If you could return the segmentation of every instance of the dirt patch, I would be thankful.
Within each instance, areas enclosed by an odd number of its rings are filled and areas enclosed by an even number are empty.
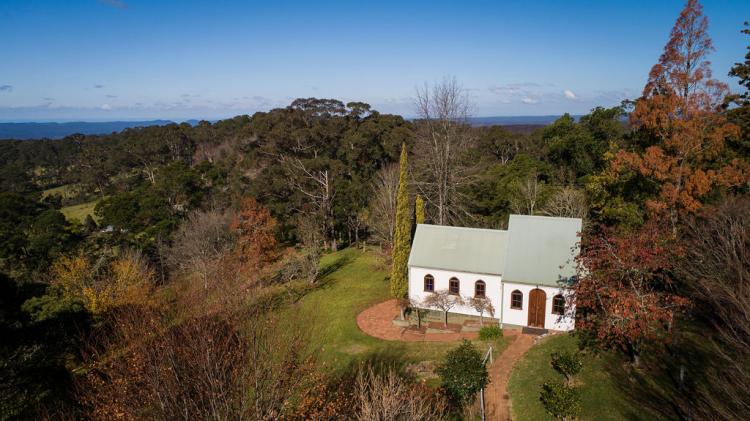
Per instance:
[[[370,349],[368,346],[359,344],[353,344],[346,347],[342,350],[343,352],[348,354],[353,355],[361,354],[366,352]]]

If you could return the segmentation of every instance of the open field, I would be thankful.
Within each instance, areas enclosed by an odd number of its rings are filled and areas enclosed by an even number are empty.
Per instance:
[[[68,221],[77,221],[82,223],[85,219],[87,215],[91,215],[96,221],[96,217],[94,215],[94,209],[99,200],[95,200],[83,203],[75,205],[67,206],[60,209],[60,210]]]
[[[91,201],[63,207],[60,210],[70,222],[76,221],[82,223],[88,214],[94,217],[94,209],[99,200],[98,199]],[[56,195],[61,197],[63,200],[70,199],[78,195],[78,184],[68,184],[60,186],[42,191],[42,197],[47,197]]]
[[[60,196],[63,200],[71,198],[78,194],[77,189],[77,184],[66,184],[64,185],[45,190],[42,193],[42,197],[47,197],[51,196],[56,195]]]
[[[582,405],[581,420],[618,420],[657,419],[656,414],[645,413],[645,409],[632,402],[615,382],[612,376],[628,376],[622,367],[622,361],[614,355],[605,353],[597,356],[585,353],[582,372],[575,378],[581,394]],[[525,356],[515,366],[511,375],[508,388],[512,402],[513,418],[520,421],[529,420],[554,420],[545,411],[539,398],[542,384],[547,381],[559,380],[563,377],[553,369],[550,363],[550,353],[557,351],[573,351],[577,349],[576,337],[566,334],[560,334],[549,338],[531,348]]]
[[[313,334],[313,346],[318,349],[317,358],[329,370],[339,370],[351,364],[368,359],[387,362],[414,363],[425,362],[429,365],[440,361],[448,350],[455,347],[458,343],[413,342],[385,341],[368,336],[359,329],[356,323],[356,315],[371,305],[390,299],[387,274],[380,266],[376,254],[352,249],[347,249],[325,256],[322,263],[326,274],[322,280],[323,286],[305,296],[299,302],[284,311],[297,314],[299,320],[305,320]],[[502,339],[492,342],[495,350],[502,351],[507,343]],[[484,353],[491,344],[481,341],[475,341],[476,346]]]

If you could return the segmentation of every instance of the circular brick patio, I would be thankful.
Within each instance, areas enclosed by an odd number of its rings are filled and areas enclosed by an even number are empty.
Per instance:
[[[462,339],[476,339],[478,335],[477,332],[453,332],[439,333],[427,332],[425,328],[418,330],[414,327],[409,328],[397,326],[393,324],[393,320],[398,316],[400,311],[397,300],[393,299],[372,306],[360,313],[357,317],[357,324],[360,329],[367,334],[374,337],[385,340],[398,341],[412,341],[443,342],[458,341]]]

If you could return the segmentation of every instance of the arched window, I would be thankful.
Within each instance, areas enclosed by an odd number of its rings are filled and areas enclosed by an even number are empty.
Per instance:
[[[424,291],[427,292],[434,292],[434,278],[432,275],[428,274],[424,276]]]
[[[459,295],[460,293],[460,283],[458,279],[454,277],[449,280],[449,293],[453,295]]]
[[[514,290],[511,294],[511,308],[514,309],[522,309],[523,295],[519,290]]]
[[[552,309],[552,313],[555,314],[559,315],[563,315],[565,311],[565,298],[560,294],[557,295],[553,297]]]
[[[480,280],[479,280],[475,282],[475,297],[479,297],[484,298],[486,295],[486,285],[484,281]]]

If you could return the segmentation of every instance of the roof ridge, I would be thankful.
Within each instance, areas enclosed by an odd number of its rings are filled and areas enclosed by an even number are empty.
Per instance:
[[[563,220],[567,220],[576,221],[574,220],[582,221],[582,218],[561,217],[559,216],[537,215],[512,214],[509,215],[509,220],[513,217],[530,218],[537,219],[535,218],[548,219]]]
[[[489,232],[498,233],[508,233],[508,230],[495,229],[489,228],[476,228],[472,227],[450,226],[446,225],[428,224],[417,224],[417,226],[422,226],[439,228],[443,228],[459,230],[485,231]]]

